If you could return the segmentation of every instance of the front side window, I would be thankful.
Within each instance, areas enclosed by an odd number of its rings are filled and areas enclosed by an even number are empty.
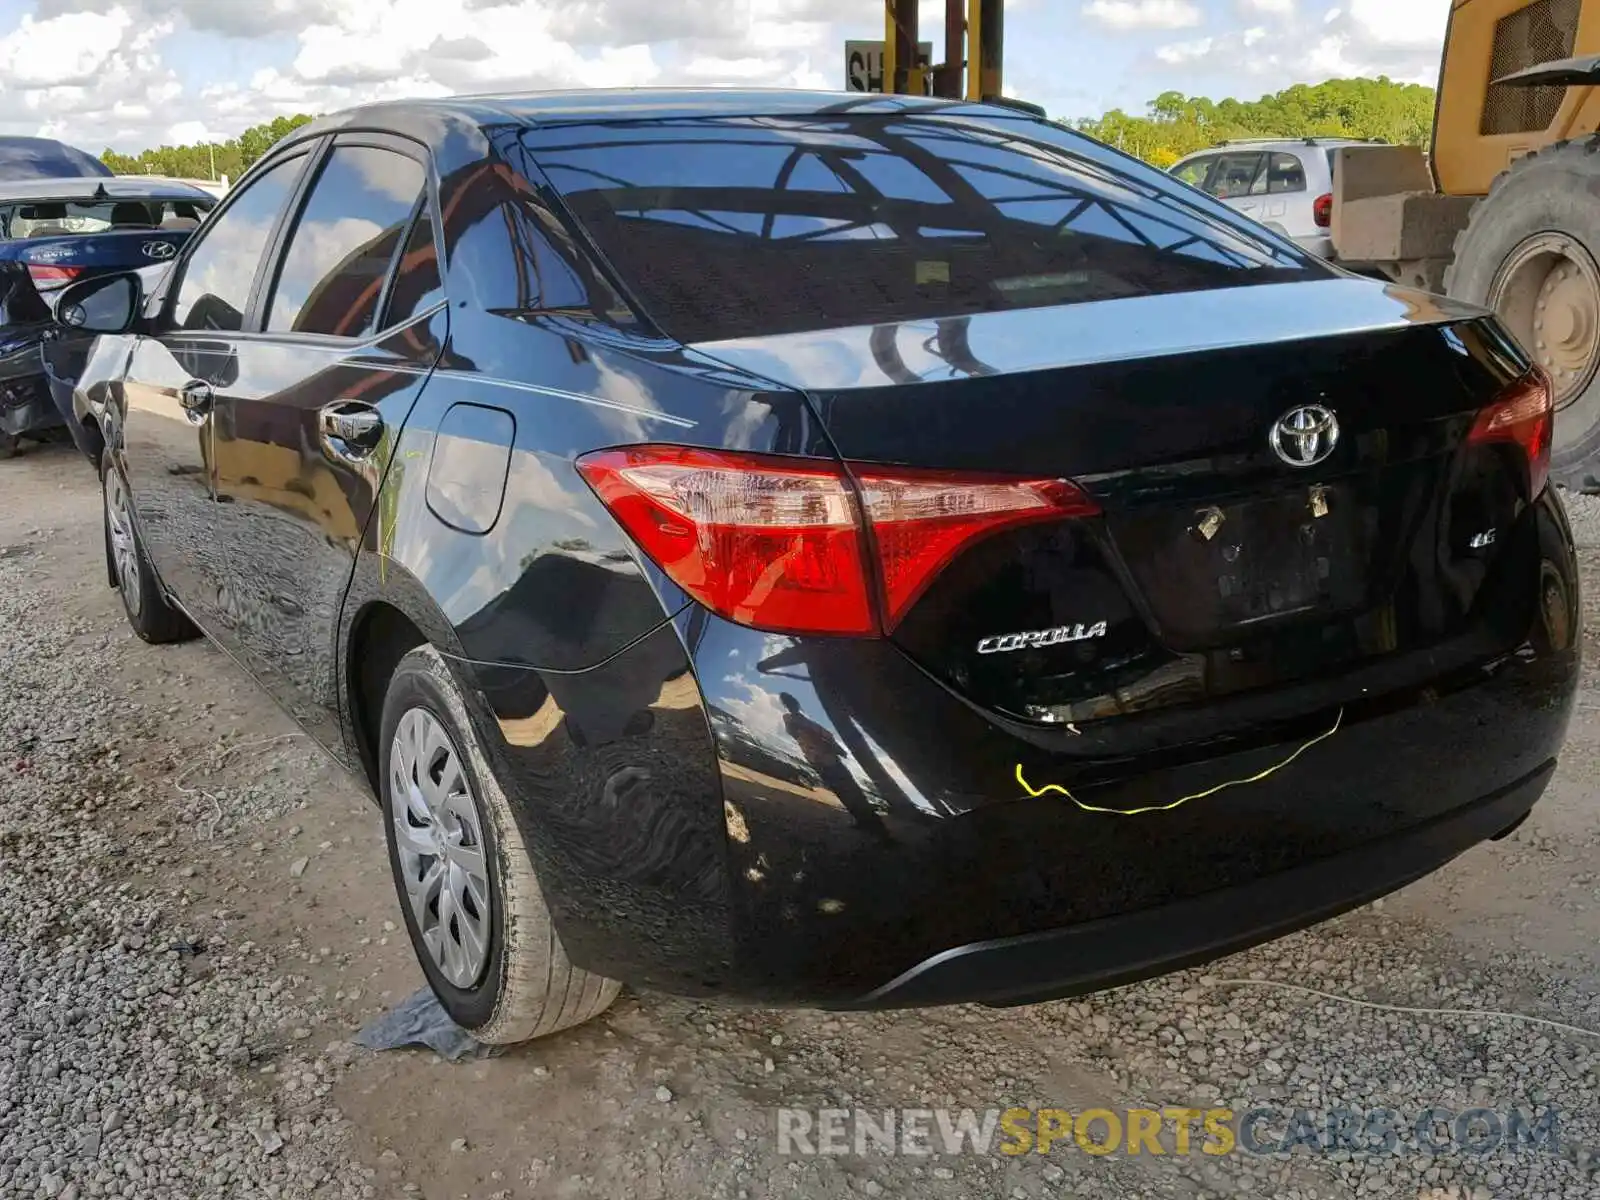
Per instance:
[[[1179,166],[1172,171],[1173,176],[1192,187],[1203,188],[1210,168],[1215,161],[1215,155],[1192,160]]]
[[[423,164],[404,154],[375,147],[338,144],[324,164],[290,236],[271,301],[267,323],[268,331],[357,337],[372,332],[388,272],[426,184]]]
[[[213,223],[201,233],[185,263],[172,314],[176,327],[186,330],[238,331],[242,328],[252,286],[274,228],[306,163],[306,155],[300,154],[282,160],[245,185]]]
[[[1158,174],[1158,185],[1103,160],[1103,150],[1084,140],[1081,152],[1031,134],[1029,123],[993,124],[922,114],[829,114],[805,118],[702,118],[556,127],[524,135],[535,161],[631,295],[662,332],[686,342],[1027,308],[1318,277],[1317,269],[1292,249],[1261,240]]]

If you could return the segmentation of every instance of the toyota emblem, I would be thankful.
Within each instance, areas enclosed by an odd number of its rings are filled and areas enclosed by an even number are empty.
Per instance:
[[[150,259],[163,260],[172,258],[176,252],[175,246],[169,242],[161,241],[150,241],[143,244],[141,248],[143,254]]]
[[[1334,412],[1321,405],[1312,404],[1294,408],[1278,419],[1269,436],[1269,444],[1279,459],[1290,466],[1302,468],[1317,465],[1330,457],[1339,443],[1340,428]]]

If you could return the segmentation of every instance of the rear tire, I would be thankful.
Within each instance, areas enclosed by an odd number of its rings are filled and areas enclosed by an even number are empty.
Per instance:
[[[610,1006],[621,985],[573,965],[561,944],[512,809],[474,735],[459,688],[439,653],[429,645],[408,652],[398,663],[386,690],[379,742],[379,781],[391,869],[408,933],[429,985],[451,1017],[482,1043],[505,1044],[541,1037],[586,1021]]]
[[[1562,486],[1591,492],[1600,491],[1600,207],[1594,200],[1600,189],[1600,136],[1558,143],[1519,159],[1496,179],[1488,195],[1473,210],[1467,226],[1456,239],[1454,261],[1444,277],[1449,296],[1493,308],[1534,359],[1549,372],[1556,387],[1557,418],[1550,475]]]
[[[151,567],[132,516],[132,504],[126,484],[107,450],[102,457],[101,469],[104,532],[110,579],[121,595],[130,626],[141,639],[153,645],[192,640],[200,632],[184,614],[169,602]]]

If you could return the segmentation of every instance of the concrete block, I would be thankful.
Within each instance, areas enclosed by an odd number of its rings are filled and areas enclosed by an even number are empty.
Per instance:
[[[1343,261],[1372,262],[1448,258],[1452,255],[1456,236],[1465,226],[1477,198],[1442,196],[1427,192],[1408,192],[1343,202],[1335,205],[1332,234],[1337,255]]]

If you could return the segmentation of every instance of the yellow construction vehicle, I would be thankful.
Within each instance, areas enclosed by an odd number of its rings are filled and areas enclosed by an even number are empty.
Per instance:
[[[1332,236],[1336,255],[1344,264],[1493,308],[1555,382],[1558,413],[1552,473],[1559,483],[1586,491],[1600,488],[1600,150],[1600,0],[1453,0],[1445,39],[1431,157],[1416,147],[1350,147],[1336,156]]]
[[[1452,0],[1439,85],[1431,156],[1419,147],[1367,145],[1345,147],[1336,152],[1332,235],[1336,258],[1349,268],[1492,307],[1555,382],[1558,410],[1552,477],[1568,487],[1600,493],[1600,90],[1600,0]],[[1003,0],[947,0],[944,64],[923,68],[916,65],[918,0],[885,0],[884,90],[989,99],[1001,94]]]

